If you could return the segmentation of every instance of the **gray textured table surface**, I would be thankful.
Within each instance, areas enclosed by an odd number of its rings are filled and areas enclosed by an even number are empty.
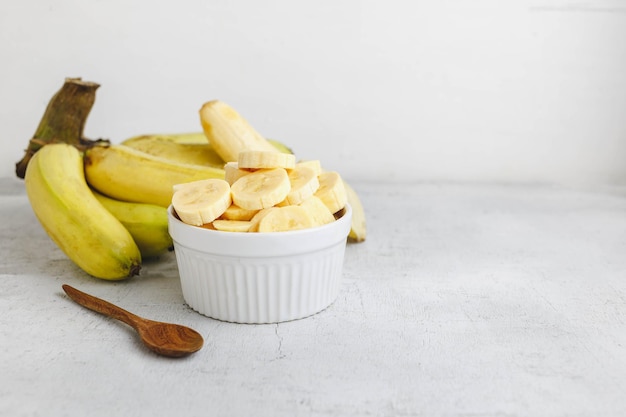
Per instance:
[[[354,183],[368,211],[369,235],[367,242],[347,246],[342,288],[336,303],[313,317],[275,325],[244,325],[219,322],[197,314],[183,303],[174,254],[145,265],[139,278],[113,283],[90,278],[77,269],[48,238],[31,211],[20,180],[0,180],[2,263],[0,269],[0,416],[211,416],[626,416],[626,189],[576,190],[553,186],[445,184],[388,184]],[[84,309],[68,300],[60,288],[66,282],[146,317],[189,325],[203,334],[206,346],[194,356],[177,360],[158,357],[143,347],[130,327]]]

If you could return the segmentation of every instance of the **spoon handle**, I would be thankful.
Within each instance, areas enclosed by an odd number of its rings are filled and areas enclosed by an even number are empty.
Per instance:
[[[136,329],[139,322],[143,320],[143,319],[111,303],[101,299],[78,290],[66,284],[65,283],[62,287],[66,294],[74,301],[84,307],[107,316],[121,321]]]

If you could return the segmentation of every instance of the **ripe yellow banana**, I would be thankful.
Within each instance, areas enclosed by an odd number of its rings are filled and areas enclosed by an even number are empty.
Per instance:
[[[203,179],[216,178],[224,179],[224,170],[219,168],[189,164],[184,164],[143,152],[124,145],[112,145],[108,146],[96,146],[87,150],[85,156],[85,173],[87,181],[95,190],[112,198],[124,201],[153,204],[165,207],[169,206],[173,193],[173,186],[179,184]]]
[[[344,180],[344,186],[348,202],[352,209],[352,214],[351,229],[349,233],[349,238],[355,242],[361,242],[365,240],[367,235],[367,231],[365,211],[359,196],[352,186],[351,186]]]
[[[85,181],[83,166],[83,155],[72,145],[59,143],[45,145],[30,160],[25,175],[25,186],[32,209],[43,227],[51,238],[69,258],[88,274],[101,279],[116,280],[122,279],[138,274],[141,267],[141,254],[130,233],[95,197]]]
[[[156,257],[170,250],[173,246],[172,239],[168,231],[168,220],[167,209],[163,207],[151,204],[126,202],[110,198],[95,191],[92,192],[101,204],[123,224],[131,234],[141,253],[143,259]]]
[[[209,143],[203,132],[198,133],[189,133],[165,135],[145,135],[133,137],[122,141],[121,144],[155,156],[166,158],[179,163],[202,165],[219,168],[223,168],[224,162]]]
[[[137,141],[139,143],[149,141],[163,141],[184,144],[205,144],[209,142],[203,132],[187,132],[185,133],[159,134],[148,134],[135,136],[126,139],[121,143],[130,146]]]
[[[192,132],[190,133],[158,134],[152,134],[136,136],[127,139],[121,142],[122,144],[153,155],[167,158],[182,163],[194,164],[212,166],[220,168],[224,166],[225,162],[214,149],[203,132]],[[272,144],[276,150],[283,153],[292,154],[292,150],[286,145],[276,140],[270,139],[266,140]]]

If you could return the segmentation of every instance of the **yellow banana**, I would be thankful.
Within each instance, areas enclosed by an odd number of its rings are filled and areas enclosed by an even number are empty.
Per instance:
[[[157,156],[166,158],[181,163],[211,166],[218,168],[223,168],[224,162],[208,142],[206,136],[202,133],[190,133],[186,134],[158,135],[147,135],[132,137],[121,142],[120,144]]]
[[[221,168],[224,166],[225,162],[214,149],[203,132],[194,132],[190,133],[166,134],[152,134],[136,136],[123,140],[120,144],[157,156],[166,158],[181,163],[193,164],[210,166]],[[292,153],[291,149],[283,143],[272,139],[268,139],[271,145],[280,152],[290,154]]]
[[[185,133],[155,134],[148,134],[131,137],[121,142],[124,144],[132,147],[134,142],[141,142],[153,140],[161,141],[165,141],[182,144],[201,144],[205,145],[208,143],[208,139],[204,132],[189,132]],[[275,139],[267,138],[268,143],[269,142],[278,150],[285,153],[293,153],[292,149],[285,144]]]
[[[172,239],[168,231],[168,220],[167,209],[163,207],[151,204],[126,202],[110,198],[92,190],[95,196],[101,204],[123,224],[130,233],[138,247],[143,259],[156,257],[166,252],[173,247]]]
[[[122,279],[138,274],[141,267],[141,254],[130,233],[94,196],[85,180],[83,168],[83,155],[74,146],[62,143],[45,145],[30,160],[25,175],[25,186],[29,201],[36,216],[50,237],[71,260],[87,273],[98,278],[112,280]]]
[[[87,150],[85,156],[85,173],[87,181],[95,190],[109,197],[124,201],[153,204],[165,207],[169,206],[173,193],[173,186],[179,184],[203,179],[216,178],[224,179],[224,170],[219,168],[189,164],[184,164],[159,157],[120,144],[107,146],[95,146]]]
[[[349,233],[349,238],[356,242],[361,242],[365,240],[367,235],[367,231],[365,211],[359,196],[352,186],[350,186],[344,179],[344,186],[347,196],[347,200],[352,209],[352,214],[351,229]]]
[[[122,143],[131,147],[134,142],[139,142],[139,143],[153,140],[170,142],[182,144],[204,144],[209,143],[204,133],[205,132],[198,132],[175,133],[169,134],[148,134],[135,136],[124,140]]]

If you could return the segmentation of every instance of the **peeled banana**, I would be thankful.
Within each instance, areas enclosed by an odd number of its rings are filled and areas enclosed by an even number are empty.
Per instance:
[[[240,151],[248,150],[263,151],[274,151],[277,149],[270,143],[247,122],[237,111],[227,104],[218,100],[214,100],[206,103],[200,108],[200,118],[203,131],[215,150],[225,162],[237,161],[238,155]]]
[[[170,206],[174,185],[203,179],[216,178],[224,179],[224,170],[219,168],[190,164],[185,164],[149,154],[120,144],[107,146],[95,146],[87,150],[85,156],[85,173],[88,183],[99,192],[109,197],[124,201],[153,204],[165,207]]]
[[[130,233],[138,247],[141,253],[143,259],[156,257],[170,250],[173,246],[172,239],[168,231],[168,220],[167,209],[163,207],[151,204],[126,202],[110,198],[99,193],[93,190],[94,195],[101,204],[123,224]]]
[[[86,182],[83,169],[83,156],[77,148],[68,143],[47,144],[34,154],[27,167],[24,180],[28,199],[37,218],[50,237],[71,260],[88,274],[101,279],[116,280],[127,278],[139,273],[142,260],[140,251],[128,230],[95,197]]]

